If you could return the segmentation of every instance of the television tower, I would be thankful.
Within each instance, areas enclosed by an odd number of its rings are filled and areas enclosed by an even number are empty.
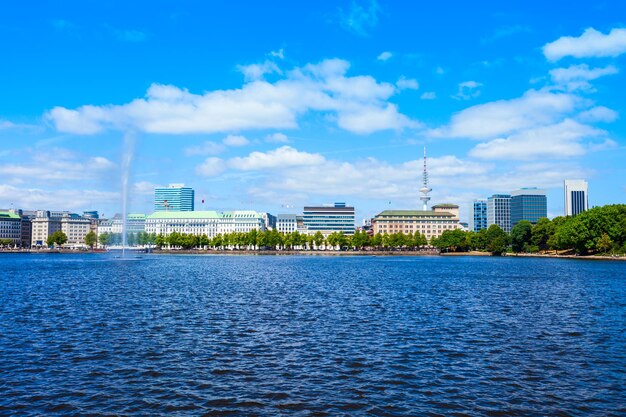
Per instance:
[[[423,180],[423,185],[419,190],[422,195],[421,195],[420,199],[423,203],[423,210],[426,211],[428,210],[428,201],[432,198],[428,195],[431,190],[428,185],[427,157],[426,156],[426,147],[424,147],[424,157]]]

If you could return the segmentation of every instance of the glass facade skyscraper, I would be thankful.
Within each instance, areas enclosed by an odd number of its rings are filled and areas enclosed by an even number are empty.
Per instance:
[[[469,230],[477,232],[488,227],[487,223],[487,200],[481,199],[483,200],[475,200],[472,205],[469,220]]]
[[[540,218],[547,217],[547,199],[545,190],[541,190],[536,188],[522,188],[511,193],[511,200],[510,204],[511,210],[511,227],[513,227],[522,220],[526,220],[535,225]]]
[[[511,195],[505,194],[495,194],[487,199],[487,225],[488,227],[494,224],[498,225],[503,230],[508,233],[511,231],[511,212],[510,207],[511,199]]]
[[[194,190],[189,187],[185,187],[184,184],[171,184],[167,187],[163,187],[155,188],[154,207],[154,211],[194,211]]]
[[[343,203],[335,203],[334,206],[314,206],[304,207],[303,216],[304,226],[306,226],[309,234],[314,234],[319,231],[325,234],[329,234],[333,232],[341,232],[346,235],[352,235],[355,231],[355,211],[354,207],[350,207]]]

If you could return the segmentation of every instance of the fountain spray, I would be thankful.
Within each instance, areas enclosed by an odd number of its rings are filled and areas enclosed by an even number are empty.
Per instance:
[[[124,136],[123,152],[122,159],[122,177],[121,175],[122,183],[122,257],[125,257],[125,251],[127,244],[127,223],[128,211],[129,189],[129,184],[130,170],[134,149],[135,140],[133,133],[126,133]]]

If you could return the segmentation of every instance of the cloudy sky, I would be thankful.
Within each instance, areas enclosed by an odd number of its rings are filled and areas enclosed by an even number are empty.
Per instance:
[[[584,178],[590,182],[590,204],[626,203],[626,75],[626,4],[620,0],[577,2],[566,1],[486,2],[423,2],[356,0],[331,2],[80,1],[31,4],[3,3],[0,18],[3,58],[0,67],[0,208],[98,210],[109,216],[120,210],[121,167],[125,140],[132,144],[131,212],[151,212],[153,186],[182,182],[196,189],[196,209],[252,209],[277,213],[298,211],[304,205],[343,201],[356,206],[359,220],[388,208],[418,208],[423,146],[428,148],[433,203],[460,203],[465,219],[472,199],[532,186],[548,189],[548,211],[552,217],[563,213],[562,183],[565,178]]]

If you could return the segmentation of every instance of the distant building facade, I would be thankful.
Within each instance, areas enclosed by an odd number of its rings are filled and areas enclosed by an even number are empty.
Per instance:
[[[564,180],[564,190],[565,216],[574,216],[588,210],[589,207],[588,202],[588,183],[584,180]]]
[[[277,214],[276,219],[276,230],[280,233],[286,234],[294,232],[298,230],[297,217],[299,217],[295,214]]]
[[[100,219],[98,226],[98,234],[108,233],[109,234],[121,234],[123,231],[123,220],[121,214],[117,214],[111,219]],[[146,215],[142,213],[131,213],[127,215],[127,233],[134,233],[145,232]]]
[[[13,245],[20,246],[22,245],[22,217],[13,211],[2,211],[0,214],[0,239],[11,240]]]
[[[541,190],[536,188],[522,188],[522,189],[511,192],[510,208],[511,224],[511,228],[521,221],[525,220],[530,222],[535,225],[539,219],[547,217],[547,199],[545,190]]]
[[[469,220],[468,228],[471,231],[477,232],[483,229],[487,229],[488,225],[487,212],[487,199],[479,199],[474,201],[470,207]]]
[[[425,236],[428,239],[439,237],[445,230],[452,230],[460,228],[458,215],[448,211],[439,210],[435,210],[436,205],[432,210],[386,210],[375,216],[372,220],[373,234],[387,234],[402,233],[406,234],[418,232]]]
[[[208,237],[212,238],[219,234],[238,232],[246,233],[252,230],[265,231],[265,222],[261,214],[254,211],[231,211],[220,213],[213,211],[200,211],[178,212],[169,211],[167,212],[156,212],[147,216],[145,222],[145,232],[150,233],[168,235],[174,232],[200,236],[204,234]]]
[[[339,232],[349,236],[355,233],[355,208],[342,203],[336,203],[332,206],[310,206],[304,207],[303,214],[303,225],[309,234],[314,234],[319,231],[326,236],[334,232]]]
[[[45,210],[37,210],[35,217],[31,220],[32,226],[32,234],[31,247],[38,247],[47,246],[47,240],[50,235],[57,231],[61,231],[61,217],[58,216],[59,212],[53,212]],[[52,213],[55,213],[54,217]]]
[[[488,227],[494,224],[498,225],[501,229],[508,233],[511,231],[511,212],[510,207],[511,199],[511,195],[507,194],[495,194],[487,199],[487,227]]]
[[[189,187],[185,187],[184,184],[171,184],[166,187],[159,187],[155,188],[154,205],[154,211],[194,211],[194,190]]]

